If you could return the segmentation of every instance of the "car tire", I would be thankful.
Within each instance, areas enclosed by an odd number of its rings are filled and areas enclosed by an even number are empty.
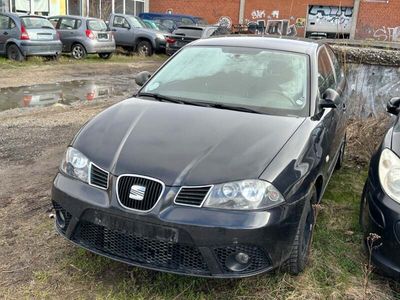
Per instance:
[[[345,154],[346,142],[346,135],[344,139],[344,140],[339,151],[340,151],[335,167],[335,170],[340,170],[343,166],[344,158]]]
[[[71,53],[71,54],[74,59],[79,60],[84,59],[87,55],[86,49],[80,44],[75,44],[72,46]]]
[[[110,59],[113,55],[113,53],[98,53],[98,56],[103,59]]]
[[[315,220],[315,214],[313,206],[314,203],[317,203],[317,192],[314,186],[312,194],[311,200],[306,202],[305,215],[301,218],[294,241],[292,247],[291,253],[288,260],[283,264],[282,269],[286,272],[292,275],[297,275],[304,271],[308,261],[310,250],[314,226]]]
[[[17,45],[13,44],[12,44],[7,47],[7,57],[9,60],[21,62],[21,61],[25,60],[25,58],[24,56]]]
[[[140,41],[138,44],[136,49],[138,54],[144,56],[151,56],[153,53],[153,48],[150,42],[146,41]]]

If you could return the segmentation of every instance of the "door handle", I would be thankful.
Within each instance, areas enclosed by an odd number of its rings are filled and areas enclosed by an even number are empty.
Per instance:
[[[3,35],[8,35],[8,32],[5,31],[4,33],[3,31]]]
[[[116,32],[118,30],[114,29],[112,29],[110,30]]]
[[[347,109],[347,107],[345,103],[343,103],[342,106],[342,110],[345,112]]]

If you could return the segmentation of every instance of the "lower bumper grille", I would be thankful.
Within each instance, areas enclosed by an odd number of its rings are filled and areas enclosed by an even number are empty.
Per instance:
[[[58,212],[60,212],[63,214],[64,218],[63,223],[64,221],[63,227],[60,227],[59,220],[56,221],[56,222],[57,227],[62,231],[60,232],[65,233],[69,225],[72,215],[67,211],[59,204],[57,202],[53,201],[52,203],[55,211],[56,211],[56,218],[57,220],[59,215]]]
[[[88,222],[83,220],[79,224],[73,236],[74,241],[90,249],[94,249],[103,253],[129,262],[141,264],[145,266],[153,267],[186,273],[195,273],[200,275],[209,273],[207,266],[201,254],[198,249],[193,247],[176,243],[152,239],[134,234],[122,232]]]
[[[218,248],[214,249],[214,253],[215,253],[221,266],[225,273],[243,273],[241,274],[255,272],[260,270],[268,268],[271,264],[269,260],[265,254],[263,250],[256,246],[248,245],[237,245],[231,246]],[[226,264],[229,257],[239,252],[246,253],[250,258],[248,267],[242,271],[237,272],[233,272],[233,271],[227,268]]]

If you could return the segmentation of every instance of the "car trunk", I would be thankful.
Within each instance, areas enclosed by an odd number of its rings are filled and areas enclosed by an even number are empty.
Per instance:
[[[30,40],[35,41],[46,41],[57,40],[58,38],[56,31],[51,23],[47,19],[33,16],[27,17],[21,17],[23,27],[24,29],[21,29],[23,35],[23,32],[25,30],[28,35]]]
[[[203,28],[185,27],[181,27],[176,30],[175,30],[173,34],[168,36],[167,43],[168,41],[169,46],[174,47],[180,48],[196,40],[201,38],[203,32]]]
[[[100,42],[108,42],[112,40],[112,33],[109,31],[107,26],[104,21],[97,19],[89,19],[87,22],[87,27],[93,34],[96,40]]]

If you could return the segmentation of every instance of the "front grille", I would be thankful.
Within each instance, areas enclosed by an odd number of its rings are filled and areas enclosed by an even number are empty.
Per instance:
[[[175,271],[203,274],[208,273],[208,268],[201,254],[198,249],[191,246],[179,244],[171,241],[164,241],[142,236],[132,233],[123,232],[84,221],[79,223],[72,240],[91,249],[96,249],[96,250],[113,257],[122,259],[128,262],[136,263],[158,268],[167,269]]]
[[[59,229],[63,233],[65,233],[69,225],[70,221],[72,217],[72,215],[61,206],[61,205],[54,201],[52,201],[53,207],[57,214],[57,211],[61,211],[64,214],[65,218],[65,224],[64,228],[61,228],[58,223],[57,221],[56,224]]]
[[[207,195],[211,188],[211,186],[207,186],[205,187],[182,187],[179,192],[175,200],[175,204],[180,204],[194,206],[200,206]]]
[[[117,184],[117,192],[120,203],[123,206],[130,209],[145,211],[151,210],[161,196],[164,189],[164,185],[159,181],[145,177],[141,177],[136,175],[126,175],[119,177]],[[135,192],[131,190],[133,186],[139,186],[143,188],[141,191]],[[141,196],[143,196],[141,200],[136,199],[132,197],[136,193],[140,193]]]
[[[265,254],[263,250],[256,246],[248,245],[231,245],[233,246],[222,247],[213,249],[215,253],[221,266],[225,273],[248,273],[267,268],[270,264],[269,260]],[[226,261],[229,256],[238,252],[242,252],[248,254],[250,258],[250,263],[248,267],[244,270],[239,272],[234,272],[230,270],[226,267]]]
[[[109,173],[96,166],[96,165],[92,163],[90,169],[90,176],[89,183],[94,186],[104,189],[108,189],[109,175]]]

